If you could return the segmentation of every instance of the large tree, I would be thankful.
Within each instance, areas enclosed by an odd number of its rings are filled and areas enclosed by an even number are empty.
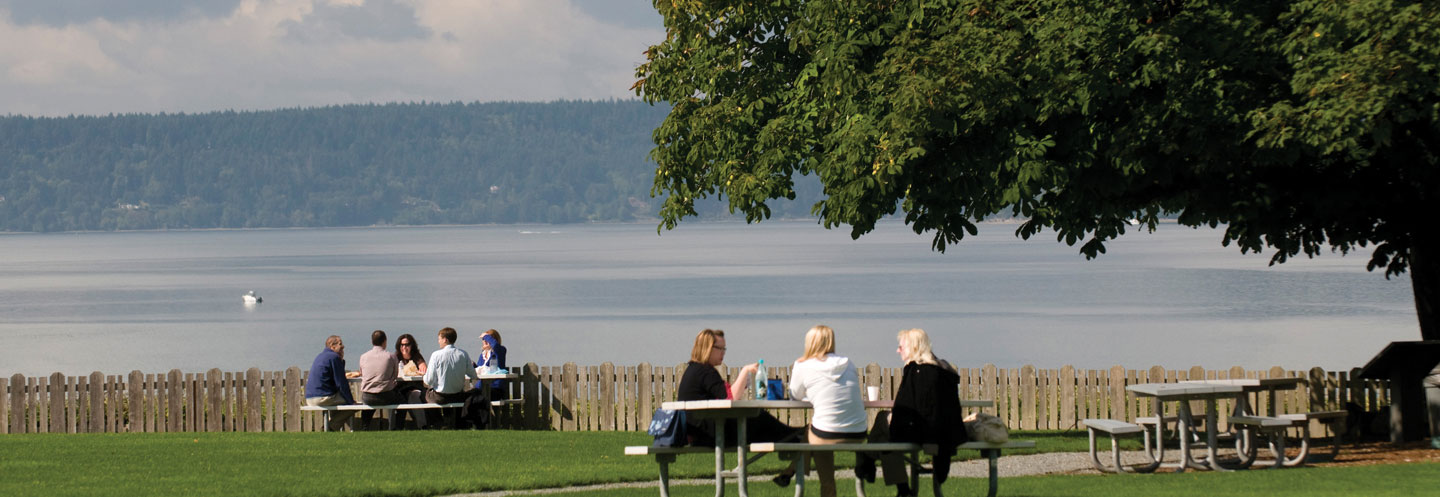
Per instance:
[[[673,110],[654,133],[655,195],[664,196],[662,228],[695,214],[696,199],[720,196],[752,222],[768,218],[767,200],[794,197],[794,175],[817,175],[828,197],[813,207],[825,227],[849,225],[855,238],[898,209],[916,233],[933,232],[937,251],[975,232],[975,222],[998,214],[1027,218],[1016,233],[1025,239],[1051,227],[1060,239],[1093,258],[1135,218],[1152,230],[1160,216],[1173,212],[1184,226],[1226,226],[1222,241],[1246,252],[1274,248],[1273,263],[1330,249],[1344,252],[1374,244],[1369,266],[1390,276],[1410,272],[1423,338],[1440,339],[1435,296],[1440,289],[1440,241],[1430,223],[1438,193],[1437,158],[1440,134],[1440,2],[1393,0],[1352,1],[1152,0],[1077,2],[1070,0],[655,0],[668,32],[637,70],[636,92],[649,102],[669,102]]]

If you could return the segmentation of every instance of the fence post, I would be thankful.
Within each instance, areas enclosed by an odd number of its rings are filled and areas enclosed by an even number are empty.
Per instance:
[[[1035,411],[1037,395],[1036,388],[1036,379],[1035,366],[1026,364],[1020,368],[1018,389],[1019,399],[1017,406],[1019,410],[1019,426],[1025,430],[1034,430],[1036,426],[1036,416]]]
[[[254,366],[245,371],[245,385],[246,405],[244,430],[248,432],[258,432],[262,431],[263,418],[261,414],[261,371]]]
[[[28,393],[26,377],[16,372],[10,379],[11,390],[9,401],[10,406],[9,433],[22,433],[26,432],[28,409],[25,402]]]
[[[1134,420],[1134,416],[1130,414],[1127,401],[1128,395],[1125,389],[1126,383],[1126,370],[1123,366],[1117,365],[1111,368],[1109,372],[1110,401],[1110,413],[1112,418],[1129,422]]]
[[[597,404],[599,409],[598,431],[612,431],[616,430],[615,415],[615,389],[616,377],[614,365],[609,362],[605,362],[599,367],[598,376],[591,382],[598,382],[598,400]]]
[[[205,431],[216,432],[220,431],[223,420],[221,414],[222,410],[221,403],[223,372],[217,368],[213,368],[206,372],[205,383],[205,394],[206,404],[203,414],[203,424]]]
[[[87,432],[94,433],[104,432],[103,427],[105,423],[104,414],[104,375],[98,371],[94,371],[89,375],[88,382],[89,395],[88,396],[89,420],[87,428]]]
[[[284,421],[283,426],[283,431],[290,432],[300,432],[300,389],[304,387],[299,383],[300,371],[298,367],[293,366],[285,370],[283,384],[282,401]]]
[[[654,385],[652,381],[652,365],[643,362],[636,366],[637,382],[636,389],[638,398],[637,427],[641,431],[648,430],[655,408],[653,391]]]
[[[572,362],[567,362],[562,366],[561,379],[561,403],[560,410],[562,431],[576,431],[578,426],[576,412],[576,391],[578,379],[577,366]]]
[[[9,408],[12,397],[9,391],[9,387],[8,379],[4,378],[0,378],[0,434],[6,434],[10,433],[11,423],[9,415]]]
[[[65,424],[65,377],[62,373],[56,372],[49,377],[48,391],[49,397],[49,421],[48,432],[54,433],[63,432]]]
[[[172,369],[166,373],[165,378],[164,400],[165,406],[164,426],[166,432],[180,432],[183,428],[183,422],[182,395],[184,390],[183,375],[179,369]]]

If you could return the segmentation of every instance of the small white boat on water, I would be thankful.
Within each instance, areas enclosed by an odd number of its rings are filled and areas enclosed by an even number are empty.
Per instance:
[[[254,304],[263,302],[263,299],[259,296],[253,291],[249,291],[241,297],[245,304]]]

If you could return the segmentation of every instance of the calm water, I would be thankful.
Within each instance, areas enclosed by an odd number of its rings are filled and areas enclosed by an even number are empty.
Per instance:
[[[940,355],[966,367],[992,363],[1002,366],[1165,367],[1354,367],[1362,364],[1389,341],[1419,339],[1408,277],[1392,280],[1364,271],[1367,254],[1325,256],[1268,268],[1267,258],[1219,246],[1220,232],[1164,225],[1155,234],[1133,233],[1110,245],[1109,253],[1091,262],[1049,236],[1027,242],[1014,238],[1012,225],[991,225],[943,255],[929,251],[929,240],[893,223],[855,242],[843,231],[828,231],[811,223],[689,224],[658,237],[653,225],[512,226],[0,235],[0,375],[105,372],[307,367],[330,333],[345,337],[353,365],[373,329],[416,334],[428,355],[437,329],[448,325],[461,331],[460,347],[476,351],[479,331],[500,329],[513,363],[679,363],[686,359],[694,334],[703,327],[726,329],[731,365],[763,358],[786,365],[801,353],[804,330],[819,322],[837,328],[840,352],[863,362],[896,363],[894,332],[911,326],[930,330]],[[259,306],[242,306],[240,296],[251,288],[266,299]]]

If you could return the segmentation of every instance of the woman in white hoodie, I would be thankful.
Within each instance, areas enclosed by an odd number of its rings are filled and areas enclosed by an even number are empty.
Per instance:
[[[813,406],[811,423],[808,433],[808,442],[812,444],[832,444],[865,441],[867,421],[857,371],[848,358],[835,354],[834,330],[827,326],[817,325],[806,333],[805,354],[794,363],[789,389],[792,399],[810,401]],[[832,453],[817,453],[812,456],[821,486],[821,496],[832,497],[836,494]]]

